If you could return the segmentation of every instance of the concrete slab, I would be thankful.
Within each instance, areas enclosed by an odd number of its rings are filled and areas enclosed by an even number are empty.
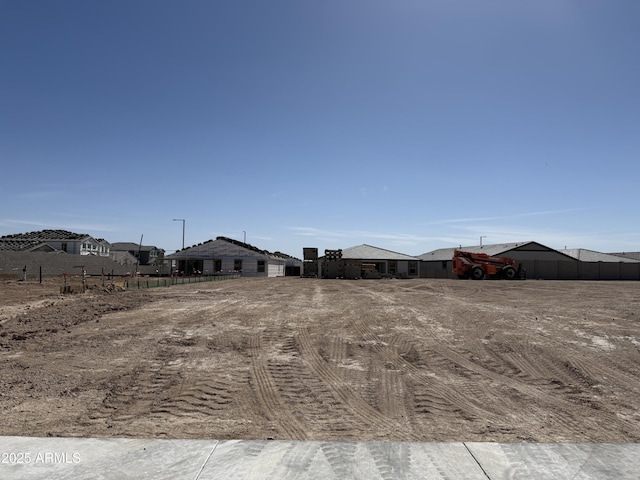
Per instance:
[[[491,480],[515,479],[540,480],[544,479],[565,480],[636,480],[640,478],[640,444],[535,444],[527,443],[517,444],[469,443],[465,444]]]
[[[0,437],[0,480],[20,480],[115,479],[195,479],[215,448],[217,441],[187,440],[109,439],[73,438],[60,438]]]
[[[0,480],[76,479],[151,479],[224,480],[285,479],[445,479],[486,480],[520,479],[631,480],[640,478],[640,444],[523,444],[460,443],[345,442],[248,441],[116,439],[0,437]]]
[[[221,441],[198,480],[227,479],[289,479],[293,480],[320,479],[327,480],[360,479],[364,480],[387,479],[453,479],[486,480],[486,476],[462,443],[413,443],[391,442],[310,442],[266,441]]]

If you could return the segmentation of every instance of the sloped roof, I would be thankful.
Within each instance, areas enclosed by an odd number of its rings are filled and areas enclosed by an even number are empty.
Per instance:
[[[640,263],[640,261],[634,259],[616,255],[603,253],[586,249],[564,249],[559,251],[578,260],[584,262],[600,262],[617,263],[621,262],[626,263]]]
[[[452,259],[455,250],[460,250],[473,253],[484,253],[491,256],[500,256],[512,250],[521,248],[528,245],[540,247],[542,250],[555,251],[555,250],[533,241],[497,244],[467,246],[460,246],[456,247],[439,249],[419,255],[417,258],[423,261],[443,261]]]
[[[137,252],[140,248],[140,251],[150,251],[155,249],[158,250],[163,250],[154,246],[150,246],[140,245],[133,242],[116,242],[111,244],[111,250],[116,251],[133,251]]]
[[[347,259],[378,260],[419,260],[415,257],[377,247],[372,246],[365,244],[351,247],[342,250],[342,258]]]
[[[172,254],[165,256],[165,259],[176,259],[181,260],[187,257],[191,259],[206,258],[211,258],[214,256],[242,256],[247,253],[252,253],[257,256],[262,255],[281,260],[287,260],[279,254],[273,253],[260,249],[250,244],[226,237],[219,236],[214,240],[210,240],[179,250]]]
[[[111,259],[120,264],[130,264],[133,265],[139,260],[128,251],[119,251],[111,251],[109,255]]]
[[[0,240],[29,240],[52,241],[57,241],[82,240],[86,238],[93,238],[89,235],[76,233],[64,230],[52,230],[48,229],[39,231],[8,235],[0,237]]]
[[[301,262],[302,260],[296,257],[294,257],[285,253],[277,251],[272,253],[274,254],[272,255],[279,257],[286,259],[286,260],[299,261]]]
[[[25,252],[37,250],[45,251],[47,250],[51,251],[56,250],[47,245],[46,242],[34,239],[14,239],[2,237],[0,240],[0,250],[5,251],[21,251]]]
[[[636,260],[640,260],[640,252],[617,252],[613,253],[610,253],[610,255],[613,255],[632,259]]]

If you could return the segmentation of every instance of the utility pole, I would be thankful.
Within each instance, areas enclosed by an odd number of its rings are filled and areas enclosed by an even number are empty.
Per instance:
[[[246,231],[243,231],[244,236],[243,238],[243,242],[246,243]]]

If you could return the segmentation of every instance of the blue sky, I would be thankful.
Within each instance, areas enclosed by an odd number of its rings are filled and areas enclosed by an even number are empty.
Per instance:
[[[472,0],[184,1],[36,1],[0,0],[0,235],[54,228],[88,234],[111,241],[136,241],[164,248],[170,253],[182,246],[182,224],[173,218],[186,218],[186,246],[224,235],[264,248],[302,257],[302,247],[342,248],[365,243],[416,256],[441,247],[496,243],[534,240],[554,248],[585,248],[607,252],[640,250],[638,184],[640,165],[640,1],[571,0]]]

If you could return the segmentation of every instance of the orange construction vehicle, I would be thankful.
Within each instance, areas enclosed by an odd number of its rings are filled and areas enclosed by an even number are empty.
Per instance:
[[[520,265],[513,259],[506,257],[492,256],[482,253],[472,253],[459,250],[455,250],[452,262],[452,271],[461,279],[470,278],[476,280],[480,280],[486,278],[495,278],[514,279],[519,278],[521,269]]]

